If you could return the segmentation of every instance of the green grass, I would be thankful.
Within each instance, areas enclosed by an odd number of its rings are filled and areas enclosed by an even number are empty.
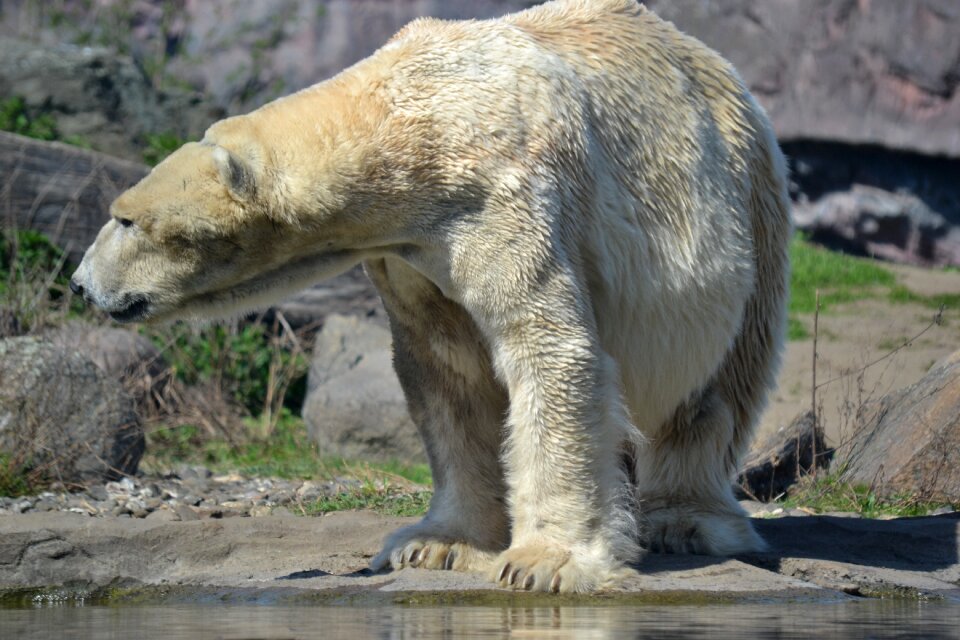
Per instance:
[[[790,244],[791,266],[791,293],[789,308],[791,314],[815,312],[816,290],[820,291],[821,312],[836,304],[874,297],[887,291],[896,285],[895,275],[889,270],[872,260],[854,257],[824,249],[813,245],[801,237],[795,237]]]
[[[16,461],[8,453],[0,452],[0,496],[15,497],[34,494],[46,488],[46,482],[31,470],[29,465]]]
[[[302,505],[301,515],[313,516],[336,511],[369,509],[381,514],[395,516],[416,516],[426,513],[433,493],[429,491],[407,492],[391,488],[382,489],[368,483],[355,491],[342,493],[335,496],[322,498],[314,502]]]
[[[67,264],[63,252],[51,243],[43,234],[29,230],[4,230],[0,235],[0,307],[7,323],[17,327],[16,334],[30,333],[81,315],[84,309],[82,301],[70,293],[68,283],[71,266]],[[1,327],[0,337],[5,337],[8,327]]]
[[[348,477],[364,481],[357,489],[297,505],[294,510],[301,515],[315,516],[334,511],[369,509],[385,515],[402,516],[420,515],[426,512],[432,494],[429,490],[410,488],[409,483],[427,487],[432,485],[429,467],[425,464],[406,464],[395,461],[383,463],[361,463],[322,455],[317,446],[310,438],[302,419],[287,413],[269,438],[251,439],[235,446],[221,439],[204,439],[198,428],[190,426],[155,430],[148,434],[148,453],[142,464],[145,468],[159,470],[174,464],[201,464],[218,473],[236,472],[246,476],[326,480]]]
[[[788,316],[788,323],[787,332],[788,340],[802,340],[810,337],[810,332],[807,328],[806,324],[798,318],[792,315]]]
[[[251,437],[234,445],[222,438],[208,438],[196,427],[191,425],[153,429],[148,435],[148,453],[143,464],[149,468],[161,468],[184,463],[201,464],[219,472],[236,472],[248,476],[312,479],[331,479],[344,476],[351,477],[402,480],[426,486],[431,484],[430,468],[425,464],[408,464],[395,461],[383,463],[360,463],[323,455],[310,438],[303,420],[287,411],[268,438]],[[252,433],[257,427],[253,424],[248,424]]]
[[[815,310],[816,292],[820,291],[820,312],[829,312],[835,305],[865,299],[885,300],[895,304],[916,304],[932,309],[960,309],[960,293],[947,293],[926,296],[912,291],[896,281],[896,275],[881,263],[868,259],[850,256],[815,246],[801,236],[796,236],[790,244],[791,266],[791,294],[789,303],[788,340],[802,340],[810,337],[809,323],[799,316],[813,314]]]
[[[890,302],[901,304],[913,303],[922,305],[932,309],[938,309],[942,306],[948,309],[960,309],[960,293],[953,293],[937,294],[926,296],[918,294],[901,285],[895,285],[890,290],[887,297]]]
[[[0,102],[0,130],[9,132],[45,141],[58,141],[75,146],[87,149],[93,149],[91,142],[83,136],[77,135],[71,135],[63,136],[59,130],[56,120],[50,113],[39,112],[35,109],[28,109],[24,99],[18,95]]]
[[[843,481],[841,472],[830,472],[804,478],[790,489],[789,495],[781,503],[784,508],[804,508],[818,513],[835,512],[854,512],[868,518],[875,518],[883,516],[905,517],[926,515],[932,511],[945,506],[960,508],[960,505],[949,505],[943,502],[927,501],[910,494],[878,495],[865,485],[856,485]]]
[[[0,246],[0,279],[7,280],[18,275],[28,273],[41,273],[45,275],[53,275],[54,280],[67,281],[66,266],[63,262],[63,251],[53,244],[41,233],[31,230],[18,230],[15,234],[8,232],[4,232]]]

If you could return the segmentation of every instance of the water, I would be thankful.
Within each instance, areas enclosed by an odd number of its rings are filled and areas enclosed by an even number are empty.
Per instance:
[[[33,608],[0,610],[0,639],[23,640],[58,638],[139,640],[150,638],[179,639],[280,640],[311,638],[360,640],[366,638],[398,639],[495,638],[599,639],[644,638],[777,638],[781,639],[834,638],[960,638],[960,605],[937,602],[913,602],[872,600],[834,603],[668,606],[491,607],[469,606],[430,607],[420,606],[204,606],[40,606]]]

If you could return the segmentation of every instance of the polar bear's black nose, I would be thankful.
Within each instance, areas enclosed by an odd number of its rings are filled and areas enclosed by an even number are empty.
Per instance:
[[[70,289],[74,294],[78,295],[82,295],[84,290],[82,286],[75,280],[71,278],[69,285]]]

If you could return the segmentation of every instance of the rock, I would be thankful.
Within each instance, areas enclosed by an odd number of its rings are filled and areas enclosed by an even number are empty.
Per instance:
[[[678,27],[718,50],[736,66],[746,83],[767,110],[781,139],[831,140],[854,144],[866,144],[959,157],[960,149],[960,79],[955,62],[960,58],[960,15],[953,0],[917,0],[910,2],[853,2],[846,0],[824,0],[814,3],[797,3],[791,0],[649,0],[645,4]]]
[[[45,142],[0,131],[0,175],[4,176],[4,205],[13,215],[12,223],[18,228],[31,229],[44,233],[52,242],[65,250],[71,264],[79,263],[85,251],[109,216],[108,209],[113,199],[144,176],[148,169],[142,165],[56,142]]]
[[[104,486],[97,484],[91,486],[87,488],[87,493],[94,501],[107,501],[110,497],[108,492]]]
[[[59,136],[66,139],[78,139],[94,148],[140,162],[150,134],[169,134],[181,139],[198,139],[208,125],[224,116],[223,111],[208,106],[200,93],[178,89],[158,90],[132,59],[105,48],[54,43],[40,43],[9,37],[0,37],[0,59],[5,60],[0,70],[0,96],[22,96],[29,114],[40,110],[54,119]]]
[[[211,470],[202,466],[192,466],[184,465],[177,470],[176,475],[182,480],[197,480],[195,479],[205,480],[212,477],[213,475]]]
[[[192,507],[185,505],[181,505],[174,507],[174,511],[181,521],[192,521],[199,520],[200,518],[196,511]]]
[[[445,18],[493,17],[528,5],[523,0],[476,0],[453,2],[446,0],[422,0],[413,4],[405,0],[327,0],[321,5],[285,0],[245,5],[242,12],[235,11],[229,2],[217,1],[160,5],[144,2],[133,3],[102,0],[95,11],[85,10],[83,3],[70,3],[62,9],[71,28],[56,27],[44,30],[50,40],[67,40],[81,24],[88,33],[118,44],[131,51],[141,66],[164,64],[166,73],[178,82],[197,87],[234,113],[244,112],[268,100],[296,90],[333,75],[379,48],[403,25],[419,16],[428,15]],[[37,24],[36,12],[5,8],[0,18],[16,29],[42,30],[45,25]]]
[[[134,473],[145,448],[143,432],[130,396],[88,359],[36,337],[20,337],[0,341],[0,448],[15,461],[27,466],[36,474],[66,483],[83,484]]]
[[[955,67],[960,55],[960,16],[953,0],[915,0],[911,2],[877,2],[838,0],[798,3],[793,0],[647,0],[646,5],[684,31],[706,42],[732,61],[770,115],[779,136],[788,140],[834,140],[857,145],[866,144],[960,157],[960,80]],[[151,3],[136,3],[135,10],[116,0],[102,0],[92,12],[81,2],[65,8],[62,24],[43,24],[29,3],[7,9],[0,16],[10,29],[29,29],[51,42],[67,41],[80,24],[94,36],[106,36],[130,52],[143,68],[162,59],[168,74],[205,92],[220,106],[236,113],[325,79],[372,53],[409,21],[425,15],[443,19],[488,18],[525,8],[533,3],[520,0],[326,0],[320,12],[313,4],[290,0],[251,4],[244,12],[231,11],[230,0],[178,3],[161,10]],[[69,55],[70,49],[50,50],[43,58]],[[117,73],[107,66],[94,77]],[[72,48],[92,59],[102,55]],[[120,78],[120,87],[137,83]],[[103,64],[125,64],[105,59]]]
[[[34,503],[29,500],[23,500],[16,502],[13,506],[13,511],[16,513],[23,513],[33,508]]]
[[[937,266],[960,265],[960,226],[952,226],[946,218],[930,209],[921,199],[908,194],[893,193],[877,188],[855,185],[851,190],[828,195],[815,203],[794,207],[794,217],[797,228],[808,233],[812,240],[849,252],[898,262],[923,266]]]
[[[423,447],[414,424],[409,416],[404,395],[392,367],[390,332],[367,319],[334,315],[328,317],[322,331],[317,336],[307,384],[308,388],[303,408],[303,416],[311,436],[318,444],[322,453],[349,459],[364,459],[384,461],[394,459],[409,461],[424,459]]]
[[[855,427],[852,441],[836,462],[844,480],[852,483],[868,485],[879,495],[907,493],[921,500],[960,503],[960,350],[932,367],[927,375],[910,387],[890,394],[865,406]]]
[[[753,446],[741,468],[737,481],[740,489],[748,496],[763,501],[770,501],[784,494],[798,480],[798,452],[800,476],[808,474],[813,470],[813,451],[817,452],[817,468],[827,468],[834,452],[826,446],[822,431],[815,434],[813,414],[808,411],[797,416],[790,425],[781,428]]]
[[[157,407],[155,399],[161,397],[170,379],[170,371],[160,352],[149,339],[133,331],[107,327],[102,327],[80,322],[72,322],[44,335],[61,348],[76,350],[96,364],[102,371],[122,385],[135,399],[139,415],[144,416],[154,413]]]
[[[358,266],[345,273],[304,290],[279,303],[265,313],[264,322],[271,324],[277,312],[281,312],[287,323],[295,330],[306,335],[312,335],[322,326],[325,318],[333,314],[363,316],[386,328],[387,320],[379,295],[363,271],[362,267]]]
[[[175,513],[168,509],[158,509],[148,514],[145,519],[152,522],[169,522],[178,521],[179,519]]]

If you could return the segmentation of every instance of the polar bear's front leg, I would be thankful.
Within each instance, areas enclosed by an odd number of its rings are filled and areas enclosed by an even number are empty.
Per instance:
[[[434,494],[428,513],[421,522],[396,531],[387,540],[381,553],[371,561],[371,569],[414,567],[486,572],[494,558],[509,544],[509,523],[506,511],[503,472],[498,458],[502,442],[502,423],[507,404],[506,392],[495,378],[489,356],[478,329],[464,309],[442,295],[435,286],[403,262],[390,258],[367,263],[367,272],[381,294],[391,322],[395,368],[407,399],[410,412],[424,441],[433,476]]]
[[[495,562],[492,577],[502,586],[527,590],[577,592],[591,591],[610,585],[622,574],[623,564],[637,558],[639,551],[635,517],[618,456],[621,444],[634,436],[618,389],[616,368],[612,358],[600,348],[590,307],[567,271],[560,268],[539,283],[535,293],[515,304],[511,302],[481,322],[489,333],[495,366],[509,390],[510,404],[503,457],[512,525],[512,544]]]

